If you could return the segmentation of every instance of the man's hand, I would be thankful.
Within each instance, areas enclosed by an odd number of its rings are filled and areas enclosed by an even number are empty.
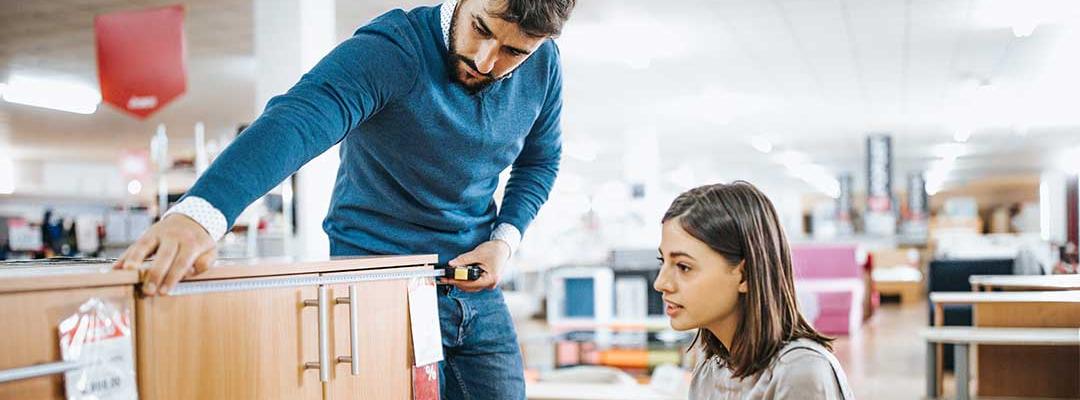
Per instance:
[[[114,267],[124,269],[136,269],[151,255],[155,256],[142,284],[142,290],[145,295],[166,295],[182,278],[199,274],[207,270],[216,261],[216,243],[207,231],[195,221],[181,214],[172,214],[153,225],[115,261]]]
[[[493,289],[498,285],[500,278],[500,272],[503,266],[510,257],[510,245],[500,240],[491,240],[481,244],[471,251],[460,255],[447,263],[453,267],[472,265],[477,265],[484,271],[476,281],[459,281],[440,277],[440,282],[453,285],[466,292],[474,292],[487,289]]]

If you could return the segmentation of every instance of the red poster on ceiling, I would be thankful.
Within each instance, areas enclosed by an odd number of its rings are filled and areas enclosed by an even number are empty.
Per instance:
[[[99,78],[103,100],[140,119],[144,119],[180,96],[186,91],[186,55],[183,24],[184,10],[182,4],[160,8],[104,14],[95,17],[95,31]]]

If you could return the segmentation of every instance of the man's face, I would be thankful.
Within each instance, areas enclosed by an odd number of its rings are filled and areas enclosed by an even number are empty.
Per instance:
[[[476,92],[513,71],[541,46],[546,38],[531,37],[519,29],[518,25],[506,21],[493,14],[502,9],[504,0],[462,0],[458,6],[451,23],[449,69],[453,78],[472,92]]]

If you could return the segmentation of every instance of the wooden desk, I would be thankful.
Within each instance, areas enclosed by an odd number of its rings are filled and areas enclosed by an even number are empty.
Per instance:
[[[1080,329],[1074,328],[987,328],[965,327],[936,327],[925,330],[922,335],[927,340],[929,365],[927,371],[927,395],[932,398],[936,397],[938,384],[934,371],[936,367],[933,363],[939,350],[935,344],[946,343],[955,345],[955,372],[956,395],[958,399],[965,400],[970,399],[969,386],[969,346],[978,344],[989,345],[1038,346],[1080,346]]]
[[[874,281],[875,288],[881,295],[896,295],[900,296],[901,304],[907,305],[919,303],[923,298],[923,292],[925,284],[921,281]]]
[[[1061,347],[1043,346],[986,345],[977,349],[977,364],[978,394],[982,396],[1021,397],[1080,398],[1080,383],[1074,378],[1080,375],[1080,347],[1072,346],[1063,351]],[[1050,292],[963,292],[931,293],[930,298],[936,313],[941,316],[943,304],[973,304],[973,326],[978,327],[1025,327],[1048,328],[1080,328],[1080,291],[1054,291]],[[935,325],[940,325],[940,318],[935,318]]]
[[[993,289],[999,289],[1009,291],[1040,291],[1063,290],[1080,290],[1080,274],[1069,274],[1065,275],[973,275],[969,279],[973,291],[989,291]]]

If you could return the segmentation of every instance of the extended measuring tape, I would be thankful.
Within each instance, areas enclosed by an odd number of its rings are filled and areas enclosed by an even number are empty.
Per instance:
[[[168,293],[171,296],[264,289],[288,287],[340,284],[370,281],[380,281],[408,279],[418,277],[445,277],[445,272],[440,269],[425,269],[423,270],[375,272],[359,272],[347,275],[296,277],[290,277],[259,279],[235,279],[231,280],[183,282],[179,283]]]

